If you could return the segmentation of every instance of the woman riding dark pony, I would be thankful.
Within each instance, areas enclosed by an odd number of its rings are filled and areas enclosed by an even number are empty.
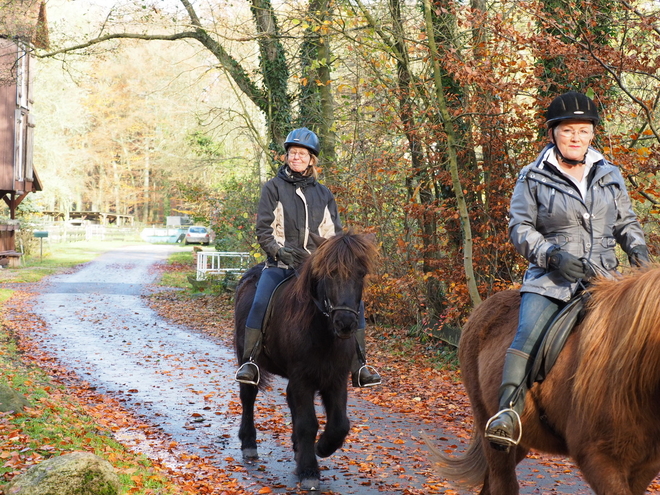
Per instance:
[[[320,245],[301,266],[298,274],[274,294],[272,304],[277,310],[265,323],[263,336],[262,351],[256,358],[255,363],[261,371],[260,388],[274,374],[287,378],[287,402],[291,411],[293,427],[292,440],[297,465],[296,470],[304,489],[318,489],[320,476],[316,456],[327,457],[341,447],[350,427],[346,411],[348,378],[356,352],[356,337],[365,278],[372,268],[377,252],[372,236],[347,233],[337,235]],[[245,325],[262,269],[259,265],[246,272],[237,287],[235,309],[236,321],[235,346],[239,361],[244,355],[244,335]],[[239,436],[244,459],[257,459],[256,430],[254,424],[254,406],[259,387],[241,382],[240,394],[243,410]],[[326,427],[316,442],[318,423],[313,402],[318,392],[321,398],[326,412]]]
[[[264,184],[259,203],[256,227],[257,240],[267,256],[253,304],[247,319],[244,334],[244,352],[234,379],[241,383],[259,385],[260,371],[256,362],[262,346],[262,328],[268,303],[275,287],[294,272],[316,247],[312,235],[328,238],[342,231],[342,227],[334,197],[329,189],[317,181],[316,166],[321,145],[316,134],[304,127],[291,131],[283,144],[287,152],[285,164],[279,169],[276,176]],[[380,375],[371,367],[366,365],[365,350],[366,328],[363,306],[361,304],[356,342],[358,347],[352,367],[352,380],[355,387],[367,387],[381,384]]]

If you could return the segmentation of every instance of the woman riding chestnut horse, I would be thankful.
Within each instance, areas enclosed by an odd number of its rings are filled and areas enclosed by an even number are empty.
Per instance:
[[[590,147],[599,118],[596,106],[590,98],[577,92],[568,92],[554,99],[547,110],[546,121],[549,143],[534,162],[524,168],[519,175],[511,200],[509,229],[510,237],[515,247],[530,263],[523,280],[518,328],[514,340],[507,351],[499,394],[499,412],[487,423],[485,435],[495,449],[507,450],[517,444],[522,433],[520,420],[526,389],[524,382],[548,324],[581,287],[580,280],[586,276],[584,259],[609,272],[614,271],[618,264],[614,247],[618,243],[628,255],[633,266],[648,263],[649,259],[643,231],[632,208],[624,181],[618,168],[610,163],[597,151]]]

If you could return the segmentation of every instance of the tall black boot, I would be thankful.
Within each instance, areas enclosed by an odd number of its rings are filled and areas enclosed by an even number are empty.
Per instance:
[[[246,327],[244,337],[243,364],[240,366],[235,375],[235,380],[241,383],[254,385],[258,385],[260,378],[260,371],[258,366],[255,362],[261,350],[262,333],[260,329]]]
[[[372,367],[366,364],[366,355],[365,351],[366,345],[366,328],[358,328],[355,335],[356,341],[356,353],[354,356],[351,368],[352,385],[355,387],[369,387],[381,384],[381,378],[377,371]]]
[[[509,348],[506,353],[501,386],[499,390],[499,412],[487,421],[485,436],[490,442],[492,447],[498,450],[508,451],[510,447],[518,444],[522,436],[522,428],[521,417],[524,407],[525,394],[527,390],[526,380],[529,369],[530,356],[523,352]]]

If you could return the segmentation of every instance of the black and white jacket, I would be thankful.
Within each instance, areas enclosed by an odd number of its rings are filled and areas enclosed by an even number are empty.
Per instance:
[[[289,268],[276,260],[276,254],[279,248],[285,246],[305,249],[311,253],[316,247],[310,239],[310,232],[328,239],[342,230],[336,203],[333,195],[327,187],[321,184],[314,177],[306,177],[291,171],[287,165],[282,165],[274,178],[265,183],[262,189],[258,210],[256,228],[257,240],[268,256],[268,265]]]

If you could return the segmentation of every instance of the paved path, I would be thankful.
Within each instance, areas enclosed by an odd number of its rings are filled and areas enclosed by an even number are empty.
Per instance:
[[[46,323],[48,330],[43,342],[65,367],[75,372],[102,393],[121,398],[127,408],[152,425],[156,425],[188,451],[208,457],[219,467],[236,472],[235,476],[250,491],[268,485],[275,493],[290,493],[296,489],[293,454],[290,448],[290,419],[284,396],[284,380],[277,381],[272,390],[259,396],[257,414],[260,460],[252,465],[242,463],[237,435],[240,406],[237,386],[233,383],[234,353],[209,337],[165,321],[146,305],[141,296],[156,276],[151,266],[165,259],[175,247],[142,245],[110,251],[75,272],[51,277],[38,296],[35,311]],[[435,477],[427,461],[427,453],[416,432],[423,429],[440,445],[458,443],[439,428],[433,432],[429,426],[357,398],[349,393],[349,416],[354,427],[344,448],[330,458],[322,460],[321,490],[325,493],[353,494],[412,493],[445,493],[446,485]],[[546,463],[528,460],[519,469],[523,494],[591,494],[580,479]],[[139,432],[120,432],[120,439],[149,451],[140,441]]]

